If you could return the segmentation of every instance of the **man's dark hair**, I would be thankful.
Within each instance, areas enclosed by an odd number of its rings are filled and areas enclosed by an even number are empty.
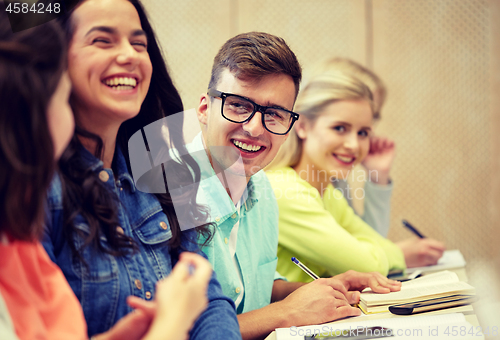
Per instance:
[[[295,55],[290,49],[283,39],[267,33],[259,32],[251,32],[240,34],[228,40],[221,48],[214,59],[209,86],[209,88],[215,88],[219,81],[221,73],[227,68],[237,79],[259,79],[262,77],[273,74],[284,74],[288,75],[293,79],[295,86],[297,96],[302,75],[301,71],[301,67]]]

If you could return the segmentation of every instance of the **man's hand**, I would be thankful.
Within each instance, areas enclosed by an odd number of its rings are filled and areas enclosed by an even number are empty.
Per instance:
[[[367,287],[371,288],[373,292],[380,293],[387,293],[401,290],[401,282],[389,279],[381,274],[377,272],[363,273],[350,270],[346,272],[333,277],[333,278],[337,279],[343,283],[347,290],[352,291],[361,291]]]
[[[393,161],[395,157],[395,145],[394,141],[385,137],[372,136],[370,139],[370,149],[368,154],[362,162],[361,164],[367,169],[370,177],[370,181],[376,183],[383,185],[387,185],[389,182],[389,176]]]
[[[358,316],[362,312],[357,308],[352,307],[349,305],[356,302],[356,297],[348,293],[346,287],[339,280],[332,278],[323,278],[314,281],[299,288],[289,295],[283,301],[279,302],[284,310],[289,316],[290,324],[295,326],[314,324],[318,324],[350,316]]]
[[[359,309],[349,306],[359,300],[359,292],[348,292],[342,282],[333,278],[322,278],[307,284],[277,280],[273,284],[273,295],[276,301],[280,297],[285,298],[262,308],[238,315],[241,333],[244,340],[262,339],[270,333],[274,328],[319,324],[350,316],[357,316],[362,313]]]
[[[435,265],[442,256],[446,248],[446,246],[441,242],[434,239],[426,238],[419,238],[413,237],[397,243],[397,244],[403,251],[407,268],[424,266]]]

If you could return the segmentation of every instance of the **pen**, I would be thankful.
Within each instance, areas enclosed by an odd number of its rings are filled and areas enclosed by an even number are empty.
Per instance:
[[[416,271],[409,275],[407,276],[408,280],[412,280],[417,278],[421,276],[422,276],[422,270],[416,270]]]
[[[403,219],[402,222],[405,227],[411,231],[420,238],[425,238],[425,236],[421,233],[413,226],[407,221]]]
[[[292,257],[291,259],[295,264],[312,278],[315,280],[319,279],[320,277],[311,270],[297,259],[298,258]],[[357,303],[351,306],[355,307],[359,308],[359,307]]]
[[[299,261],[299,260],[294,257],[291,258],[292,262],[293,262],[306,273],[315,280],[320,278],[319,277],[318,275],[317,275],[306,266]]]

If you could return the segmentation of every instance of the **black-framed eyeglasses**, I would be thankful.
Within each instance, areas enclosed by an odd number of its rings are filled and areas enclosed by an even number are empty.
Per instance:
[[[221,92],[214,89],[209,89],[207,94],[212,97],[217,98],[221,98],[222,102],[221,109],[221,113],[224,118],[235,123],[244,123],[250,121],[257,111],[261,113],[263,126],[268,131],[274,134],[280,135],[284,135],[288,133],[292,127],[295,121],[299,119],[299,114],[287,110],[279,107],[261,106],[249,99],[239,95]]]

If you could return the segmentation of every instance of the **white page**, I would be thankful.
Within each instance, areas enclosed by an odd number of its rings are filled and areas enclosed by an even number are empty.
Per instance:
[[[304,335],[319,334],[324,334],[344,330],[357,329],[361,327],[365,327],[380,326],[392,329],[395,335],[400,330],[405,331],[410,330],[415,334],[421,334],[419,339],[424,339],[429,338],[429,332],[434,330],[436,326],[443,330],[439,333],[442,335],[445,329],[444,325],[467,324],[464,314],[459,313],[452,314],[428,315],[395,318],[364,320],[353,322],[328,324],[276,329],[276,340],[303,340]],[[455,340],[460,338],[452,337]],[[479,337],[474,338],[479,340]]]
[[[408,281],[402,283],[402,289],[405,289],[407,287],[413,287],[425,285],[430,285],[438,283],[451,283],[460,281],[457,274],[453,272],[449,271],[441,271],[439,272],[425,275],[416,279]]]
[[[425,275],[416,279],[408,281],[402,283],[402,290],[412,287],[429,285],[443,283],[447,283],[458,282],[460,281],[456,273],[448,271],[441,271],[439,272]],[[369,288],[363,289],[363,293],[370,293],[373,291]]]
[[[448,250],[444,252],[443,256],[439,259],[437,264],[432,266],[409,268],[406,271],[407,274],[411,274],[417,270],[421,270],[423,272],[442,270],[448,269],[465,267],[466,263],[464,258],[460,250]]]
[[[474,288],[470,285],[464,282],[454,282],[452,283],[440,284],[428,286],[418,286],[396,292],[392,292],[387,294],[367,293],[361,293],[361,300],[365,302],[369,305],[382,304],[389,304],[387,303],[395,304],[408,302],[412,299],[423,299],[430,298],[434,295],[457,292],[466,291],[466,293],[470,293],[474,291]]]

